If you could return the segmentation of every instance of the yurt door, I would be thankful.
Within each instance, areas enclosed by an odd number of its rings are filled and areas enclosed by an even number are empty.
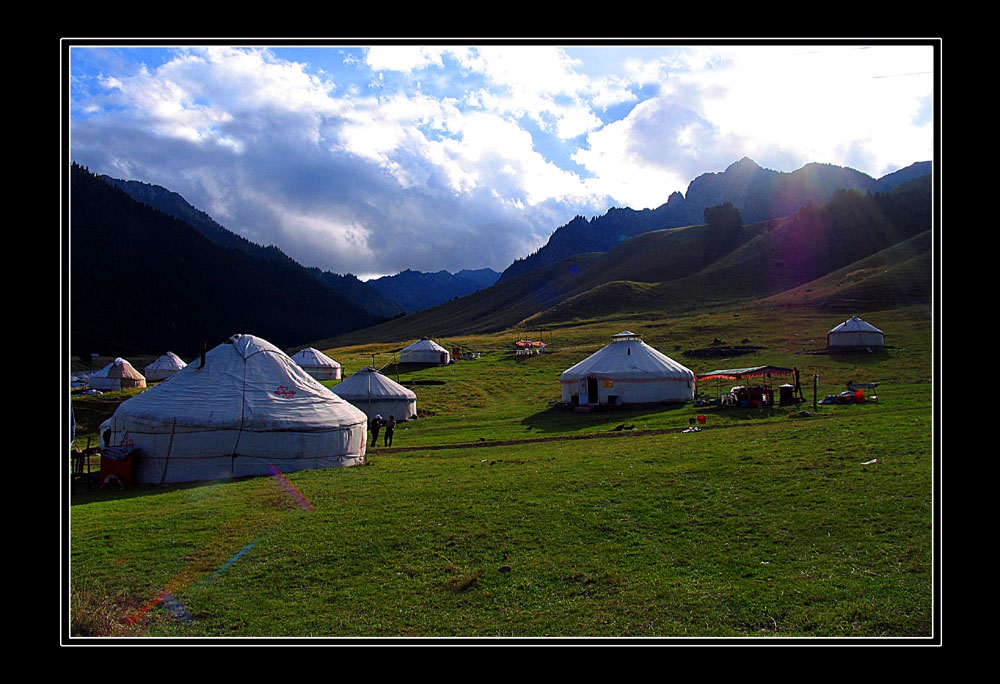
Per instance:
[[[588,404],[599,404],[598,383],[596,378],[587,377]]]

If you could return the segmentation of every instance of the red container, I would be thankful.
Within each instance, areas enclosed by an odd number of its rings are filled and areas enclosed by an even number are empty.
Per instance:
[[[102,455],[101,459],[100,482],[103,485],[108,477],[112,475],[116,476],[123,486],[128,486],[132,484],[133,474],[133,461],[132,454],[130,454],[121,460],[112,459]]]
[[[706,422],[706,416],[700,414],[697,418],[699,424],[705,424]]]

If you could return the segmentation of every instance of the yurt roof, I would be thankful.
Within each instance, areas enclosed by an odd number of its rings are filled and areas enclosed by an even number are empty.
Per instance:
[[[234,336],[206,353],[204,364],[190,364],[176,373],[169,383],[158,384],[121,404],[118,409],[137,421],[147,420],[155,424],[172,421],[176,426],[196,426],[214,429],[238,429],[255,431],[310,430],[329,430],[366,421],[364,414],[311,377],[282,351],[262,338],[244,334]]]
[[[395,399],[416,400],[415,393],[384,375],[374,368],[370,366],[358,371],[338,384],[335,389],[336,394],[347,400],[356,399],[370,399],[374,400],[387,399]]]
[[[432,340],[425,337],[411,344],[403,349],[402,351],[431,351],[441,352],[448,351]]]
[[[145,377],[132,366],[130,362],[125,359],[118,357],[113,361],[99,371],[93,374],[90,378],[124,378],[139,379]]]
[[[611,343],[563,372],[559,379],[564,382],[583,377],[647,379],[694,379],[694,372],[642,341],[639,335],[626,331],[614,336]]]
[[[301,350],[291,357],[298,364],[303,367],[313,368],[317,367],[332,368],[341,368],[340,364],[322,352],[312,347],[308,347]]]
[[[857,316],[853,317],[840,324],[829,331],[830,333],[839,332],[873,332],[882,333],[883,331],[868,323]]]
[[[179,370],[187,365],[182,359],[172,352],[169,351],[159,357],[154,361],[145,367],[145,370]]]

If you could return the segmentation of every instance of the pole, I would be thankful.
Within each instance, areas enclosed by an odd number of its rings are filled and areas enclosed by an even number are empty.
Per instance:
[[[172,448],[172,441],[173,441],[176,424],[176,418],[173,418],[171,433],[168,443],[168,447],[165,461],[163,471],[162,470],[160,485],[164,484],[166,472],[169,464],[169,460]]]
[[[813,386],[814,392],[813,404],[814,410],[817,410],[817,395],[818,379],[818,375],[814,374],[813,376],[814,384]]]

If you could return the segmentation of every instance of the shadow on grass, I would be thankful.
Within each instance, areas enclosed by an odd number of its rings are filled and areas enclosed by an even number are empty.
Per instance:
[[[831,360],[841,364],[857,366],[865,366],[873,364],[882,363],[890,360],[891,356],[888,350],[882,349],[869,351],[862,349],[858,350],[829,351],[826,355]]]
[[[570,405],[557,404],[522,419],[520,424],[533,432],[546,433],[572,433],[604,425],[610,422],[627,423],[652,415],[681,410],[690,405],[683,403],[673,403],[650,406],[622,407],[600,406],[588,413],[576,413]]]
[[[270,475],[250,475],[237,478],[225,478],[213,480],[163,484],[131,484],[120,488],[115,486],[100,487],[96,479],[89,492],[85,483],[77,482],[71,495],[70,505],[73,506],[113,500],[122,500],[169,493],[180,491],[201,489],[209,487],[258,478],[271,477]]]

